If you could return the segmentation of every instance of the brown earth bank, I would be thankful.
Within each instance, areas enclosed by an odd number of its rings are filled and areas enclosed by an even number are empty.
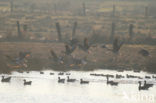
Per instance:
[[[50,50],[53,50],[59,56],[64,56],[64,54],[65,48],[64,43],[39,43],[19,42],[1,42],[0,45],[0,73],[9,73],[12,71],[39,71],[49,69],[59,71],[68,71],[72,70],[81,71],[86,71],[95,70],[98,68],[104,69],[123,70],[139,70],[146,71],[152,73],[156,73],[156,46],[154,45],[127,45],[125,44],[120,50],[118,54],[114,54],[114,53],[104,48],[101,48],[101,44],[97,44],[97,46],[96,47],[92,47],[89,49],[89,53],[83,51],[78,48],[71,54],[73,58],[81,59],[85,58],[87,62],[86,64],[72,64],[68,63],[68,64],[63,63],[65,64],[60,63],[60,64],[54,62],[52,59],[53,58],[50,53]],[[29,51],[31,52],[31,56],[27,59],[27,67],[20,67],[16,65],[10,63],[10,62],[7,57],[8,56],[12,58],[17,58],[20,51]],[[138,53],[141,49],[145,49],[149,51],[150,55],[148,56],[143,56]],[[112,48],[111,44],[107,44],[106,46],[110,48]],[[69,60],[70,56],[65,56],[66,59]]]

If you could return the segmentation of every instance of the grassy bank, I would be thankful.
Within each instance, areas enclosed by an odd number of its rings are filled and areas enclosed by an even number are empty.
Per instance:
[[[50,50],[52,49],[60,56],[65,54],[61,53],[66,50],[63,43],[32,43],[20,42],[16,43],[6,42],[1,42],[0,45],[0,73],[8,73],[12,71],[30,71],[34,70],[38,71],[46,69],[58,70],[58,71],[79,70],[86,71],[93,70],[98,68],[109,69],[116,69],[116,70],[120,69],[124,69],[141,70],[156,73],[156,67],[155,63],[156,59],[156,46],[144,45],[127,45],[125,44],[121,49],[119,53],[120,54],[114,54],[113,52],[106,50],[108,49],[101,48],[101,44],[97,44],[99,46],[90,48],[90,53],[87,53],[83,51],[78,48],[72,53],[72,57],[73,56],[80,59],[86,57],[87,61],[87,64],[83,65],[79,65],[59,64],[54,63],[51,59]],[[26,68],[12,68],[8,67],[9,62],[6,57],[6,55],[8,55],[12,57],[17,57],[20,51],[31,51],[31,56],[27,61],[28,67]],[[149,51],[150,55],[150,56],[145,57],[141,55],[137,52],[141,49],[143,48]],[[106,45],[111,49],[111,45]]]

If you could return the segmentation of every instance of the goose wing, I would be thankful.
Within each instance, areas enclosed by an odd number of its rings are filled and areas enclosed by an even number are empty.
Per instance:
[[[52,56],[54,59],[54,61],[58,61],[58,58],[56,54],[52,49],[51,51],[50,51]]]

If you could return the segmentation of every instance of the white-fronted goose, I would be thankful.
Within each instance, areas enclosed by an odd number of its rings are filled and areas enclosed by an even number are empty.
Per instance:
[[[64,83],[65,81],[65,79],[60,79],[62,78],[58,77],[58,83]]]
[[[24,78],[23,82],[24,80],[24,85],[31,85],[32,81],[26,81]]]
[[[4,78],[4,76],[2,76],[1,82],[10,82],[11,78],[11,77]]]
[[[89,81],[85,81],[82,79],[80,79],[80,84],[89,84]]]
[[[67,78],[67,82],[75,82],[77,80],[75,79],[70,79],[68,75]]]

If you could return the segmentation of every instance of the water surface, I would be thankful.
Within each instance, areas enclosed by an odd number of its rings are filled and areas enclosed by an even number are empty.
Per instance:
[[[154,86],[147,91],[139,91],[138,88],[138,83],[139,79],[126,79],[128,78],[121,79],[117,79],[111,78],[111,80],[118,81],[120,85],[116,86],[111,86],[106,84],[106,78],[104,77],[100,77],[90,76],[90,73],[111,74],[115,75],[116,74],[120,74],[124,75],[129,74],[144,77],[145,75],[150,76],[154,75],[143,72],[139,73],[135,73],[131,71],[119,72],[115,71],[103,70],[98,70],[90,72],[70,71],[71,75],[70,74],[70,78],[74,78],[78,80],[74,83],[69,83],[65,82],[64,84],[61,84],[57,82],[58,78],[58,72],[48,70],[50,71],[44,71],[44,74],[40,74],[39,72],[33,71],[29,73],[23,72],[25,73],[12,72],[11,76],[12,76],[11,82],[9,83],[1,83],[0,81],[0,103],[148,103],[155,103],[156,101],[156,80],[154,79],[147,79],[148,82],[153,83],[154,83]],[[32,85],[28,86],[24,86],[23,83],[23,79],[30,80],[32,81]],[[80,84],[80,79],[82,78],[85,80],[89,80],[90,82],[89,84],[83,85]],[[59,76],[62,78],[67,78],[67,75],[62,75],[64,76]],[[55,73],[54,75],[49,75],[50,72]],[[144,79],[140,81],[144,81],[146,79]]]

